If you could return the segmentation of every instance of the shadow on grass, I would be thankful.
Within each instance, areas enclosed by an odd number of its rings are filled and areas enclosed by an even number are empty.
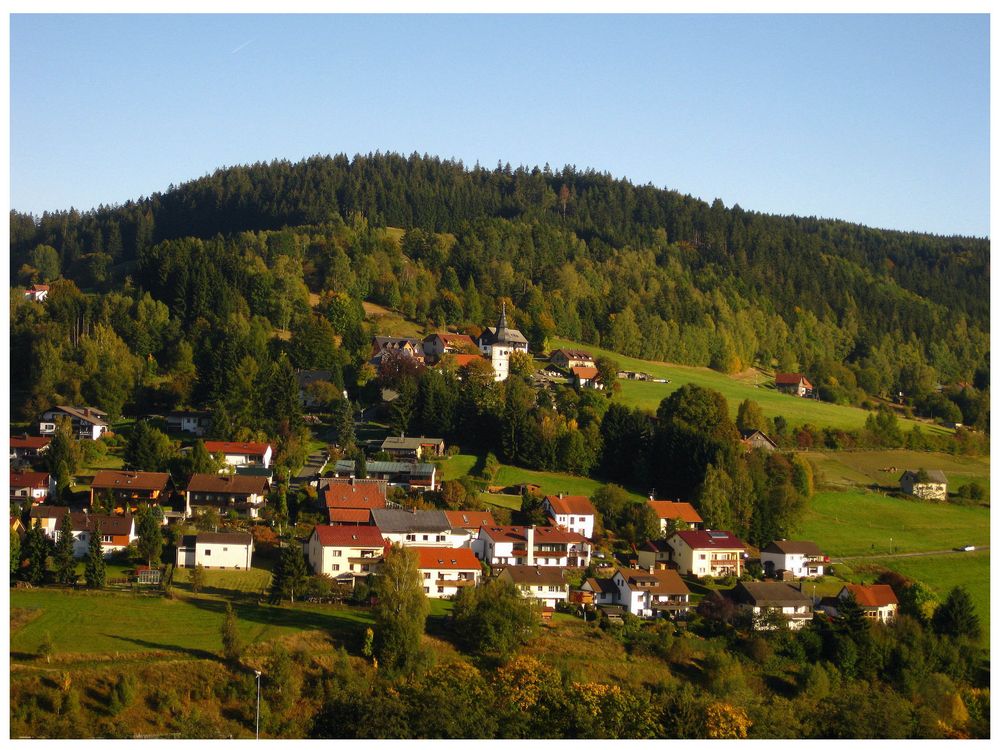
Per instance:
[[[216,661],[222,661],[217,654],[203,649],[197,649],[170,644],[158,643],[141,639],[109,634],[111,638],[141,646],[150,651],[165,651],[182,654],[198,659],[202,659]]]
[[[764,675],[764,681],[770,691],[787,699],[791,699],[795,697],[798,692],[798,689],[794,682],[785,677],[776,675]]]

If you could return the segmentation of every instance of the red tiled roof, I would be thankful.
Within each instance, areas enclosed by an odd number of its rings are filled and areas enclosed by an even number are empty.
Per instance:
[[[246,442],[210,441],[204,443],[206,450],[210,453],[257,455],[263,456],[270,446],[266,443]]]
[[[445,511],[445,515],[452,528],[476,528],[486,525],[490,526],[495,525],[495,521],[490,512],[486,511]]]
[[[481,570],[480,562],[469,548],[447,548],[413,547],[417,551],[419,558],[419,568],[426,569],[471,570]]]
[[[155,490],[164,491],[170,479],[169,474],[157,472],[142,472],[107,470],[102,470],[95,475],[91,486],[96,489],[122,489]]]
[[[344,508],[328,508],[329,522],[332,524],[342,523],[355,524],[368,524],[371,519],[370,509]]]
[[[883,584],[862,585],[854,584],[846,584],[845,588],[853,594],[855,599],[860,606],[865,607],[882,607],[893,604],[898,604],[898,600],[893,591],[891,586]]]
[[[587,496],[577,495],[548,495],[544,497],[550,504],[554,512],[558,515],[595,515],[595,509]]]
[[[565,543],[583,542],[587,540],[579,533],[548,526],[534,527],[534,541],[536,545],[543,542]],[[495,541],[526,542],[527,538],[527,527],[519,526],[484,526],[480,529]]]
[[[598,374],[598,369],[595,367],[587,367],[577,366],[572,368],[573,373],[578,379],[589,380],[594,379]]]
[[[50,476],[48,473],[27,471],[23,472],[12,471],[10,473],[10,486],[13,488],[26,488],[47,489],[49,486],[49,480]]]
[[[41,436],[26,436],[11,436],[10,441],[10,449],[18,448],[25,449],[39,449],[48,445],[51,441],[51,437]]]
[[[351,509],[361,509],[382,508],[386,507],[385,497],[380,486],[374,483],[357,484],[337,483],[331,483],[326,488],[324,494],[326,508]]]
[[[482,359],[481,355],[477,354],[453,354],[454,361],[458,367],[463,367],[478,359]]]
[[[703,520],[695,509],[690,503],[684,502],[677,502],[657,500],[649,500],[648,504],[660,519],[674,520],[678,519],[688,523],[702,523]]]
[[[796,386],[800,384],[800,382],[809,388],[813,387],[812,385],[804,375],[800,373],[776,373],[775,378],[776,385],[791,385]]]
[[[385,543],[383,538],[377,527],[371,526],[341,526],[317,525],[314,530],[322,547],[362,547],[366,548],[383,547]]]
[[[744,543],[728,531],[689,530],[675,532],[691,549],[745,549]]]

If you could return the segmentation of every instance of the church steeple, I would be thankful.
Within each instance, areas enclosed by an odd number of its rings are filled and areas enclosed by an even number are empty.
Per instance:
[[[505,301],[502,302],[501,312],[497,327],[496,334],[497,339],[501,339],[507,328],[507,322],[505,306]]]

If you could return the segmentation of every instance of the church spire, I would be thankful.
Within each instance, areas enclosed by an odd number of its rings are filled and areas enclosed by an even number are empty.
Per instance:
[[[501,332],[504,331],[505,333],[507,326],[507,322],[505,306],[505,301],[502,301],[501,313],[497,327],[497,331],[496,332],[497,338],[501,338]]]

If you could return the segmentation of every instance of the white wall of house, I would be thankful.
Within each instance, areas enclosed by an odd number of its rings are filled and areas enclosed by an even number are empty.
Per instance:
[[[807,564],[811,558],[807,555],[800,553],[787,553],[761,552],[761,564],[767,569],[767,563],[771,562],[775,570],[788,570],[796,577],[802,578],[807,577],[818,577],[824,575],[824,567],[822,563]]]
[[[198,541],[195,548],[193,565],[199,564],[206,568],[226,568],[247,569],[251,567],[252,553],[252,544],[243,545],[236,543],[207,543]],[[177,565],[181,568],[181,561],[179,555]],[[185,555],[185,564],[189,558]]]
[[[553,518],[556,524],[570,531],[576,532],[589,539],[593,537],[594,519],[594,515],[575,515],[559,514],[555,513],[547,498],[543,503],[544,509],[548,516]]]
[[[464,530],[458,530],[454,532],[450,530],[435,532],[382,532],[383,536],[387,541],[405,546],[435,547],[450,548],[460,548],[468,545],[470,537]]]
[[[555,607],[558,601],[568,601],[568,585],[524,584],[516,584],[517,588],[521,591],[524,596],[528,596],[541,600],[546,607]]]
[[[320,544],[315,534],[310,539],[308,547],[308,560],[315,573],[329,575],[335,578],[346,573],[363,576],[373,571],[372,566],[379,562],[383,551],[383,547],[326,547]],[[371,563],[358,562],[357,558],[371,558]]]
[[[770,607],[752,606],[754,622],[754,628],[759,630],[768,629],[774,629],[774,625],[763,623],[762,619],[768,611],[776,612],[787,619],[789,629],[798,630],[802,628],[812,619],[811,615],[812,609],[810,605],[805,604],[794,607]]]
[[[424,592],[428,598],[445,598],[459,594],[461,587],[477,584],[481,576],[481,569],[458,570],[454,569],[427,569],[421,568],[420,573]],[[461,581],[473,581],[473,584],[457,584]]]

